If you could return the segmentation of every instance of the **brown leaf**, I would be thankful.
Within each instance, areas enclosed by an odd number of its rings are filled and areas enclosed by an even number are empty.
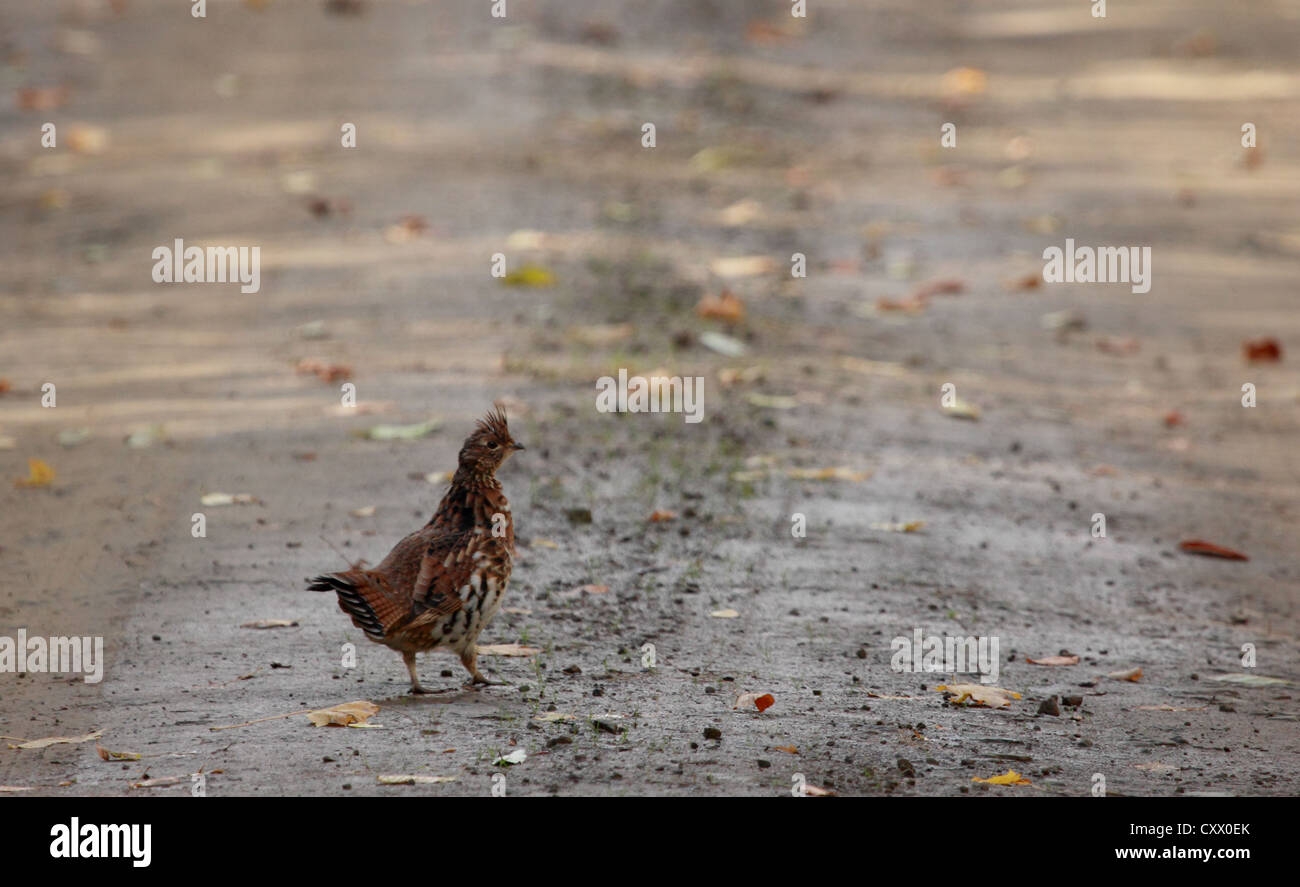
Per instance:
[[[652,522],[665,522],[677,519],[677,513],[667,509],[657,509],[649,516],[648,520]]]
[[[959,279],[936,279],[922,284],[913,291],[911,298],[923,301],[936,295],[950,295],[963,293],[965,289],[965,282]]]
[[[92,740],[98,740],[103,734],[104,730],[99,730],[77,737],[66,737],[56,736],[21,742],[20,744],[9,744],[9,749],[41,749],[58,744],[77,744]]]
[[[19,110],[42,111],[54,110],[63,106],[68,99],[69,91],[64,85],[56,87],[24,87],[17,90],[17,105]]]
[[[1180,543],[1178,548],[1185,552],[1228,559],[1245,561],[1250,558],[1239,552],[1200,540],[1188,540]]]
[[[706,295],[700,300],[695,309],[696,313],[702,317],[722,320],[731,323],[736,323],[743,319],[745,311],[743,302],[733,293],[727,289],[723,289],[719,296]]]
[[[97,742],[96,745],[96,750],[100,758],[105,761],[115,761],[140,760],[142,756],[138,753],[113,751],[105,748]]]
[[[1281,360],[1281,346],[1275,338],[1263,338],[1254,340],[1243,342],[1243,351],[1245,358],[1248,362],[1276,362]]]
[[[1163,424],[1169,428],[1175,427],[1183,424],[1185,420],[1181,412],[1175,410],[1166,413],[1163,419]]]
[[[314,726],[349,726],[355,724],[363,724],[379,712],[379,707],[373,703],[363,700],[338,705],[325,709],[307,712],[307,716]]]
[[[309,359],[299,360],[295,367],[296,372],[300,374],[315,374],[322,382],[331,383],[347,380],[352,377],[352,369],[349,365],[327,363]]]
[[[748,693],[738,696],[732,710],[745,708],[752,704],[756,707],[759,712],[763,712],[774,704],[775,700],[771,693],[766,693],[762,694],[756,693]]]

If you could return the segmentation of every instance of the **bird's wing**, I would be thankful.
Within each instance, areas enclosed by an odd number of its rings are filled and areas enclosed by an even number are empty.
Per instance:
[[[445,533],[432,536],[420,564],[412,595],[416,611],[420,614],[448,615],[461,608],[464,603],[459,591],[469,583],[478,564],[473,555],[477,548],[477,537],[472,533]]]

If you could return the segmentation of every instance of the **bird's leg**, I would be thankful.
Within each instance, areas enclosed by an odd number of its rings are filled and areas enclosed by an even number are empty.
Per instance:
[[[477,657],[478,653],[476,644],[470,644],[461,655],[461,662],[472,676],[471,685],[505,686],[505,682],[497,681],[492,681],[483,676],[477,666]]]
[[[410,676],[411,682],[411,688],[410,692],[413,694],[425,694],[429,692],[420,684],[416,666],[416,657],[414,652],[405,652],[402,655]]]

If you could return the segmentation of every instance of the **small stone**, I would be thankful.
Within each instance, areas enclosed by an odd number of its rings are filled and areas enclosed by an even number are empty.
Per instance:
[[[1058,703],[1058,697],[1052,696],[1041,703],[1038,709],[1038,713],[1053,716],[1060,716],[1060,709]]]
[[[715,727],[704,728],[703,735],[705,739],[718,740],[722,739],[722,734],[721,730]]]

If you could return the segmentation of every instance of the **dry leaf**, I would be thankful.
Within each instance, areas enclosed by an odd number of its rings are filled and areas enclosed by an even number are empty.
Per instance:
[[[1243,342],[1243,351],[1245,358],[1248,362],[1276,362],[1281,360],[1281,346],[1275,338],[1263,338],[1255,340]]]
[[[88,741],[97,740],[103,735],[104,730],[98,730],[78,737],[50,737],[21,742],[20,744],[8,744],[9,749],[40,749],[59,744],[77,744]]]
[[[324,383],[333,383],[350,379],[354,373],[349,365],[328,363],[309,359],[299,360],[295,367],[296,372],[300,374],[314,374]]]
[[[102,127],[78,124],[69,128],[67,136],[68,147],[75,153],[95,155],[102,153],[107,148],[109,140],[108,131]]]
[[[410,785],[451,783],[457,780],[457,776],[436,776],[414,775],[382,774],[377,776],[377,783],[383,785]]]
[[[1248,686],[1263,686],[1286,685],[1292,683],[1284,679],[1245,673],[1229,673],[1211,676],[1207,680],[1230,683]]]
[[[832,797],[836,796],[836,792],[826,788],[807,783],[805,783],[802,788],[803,795],[806,797]]]
[[[983,70],[972,67],[959,67],[950,70],[943,75],[941,87],[945,95],[954,98],[967,97],[982,94],[987,89],[987,75]]]
[[[138,753],[112,751],[105,748],[97,742],[96,745],[96,750],[100,758],[105,761],[115,761],[140,760],[142,756]]]
[[[361,518],[373,517],[376,512],[376,507],[372,505],[358,508],[349,512],[351,516]]]
[[[745,311],[743,302],[731,290],[724,289],[718,296],[706,295],[697,303],[695,310],[698,315],[705,318],[717,319],[733,323],[738,322],[743,319]]]
[[[940,685],[934,689],[953,695],[948,701],[955,705],[962,704],[968,699],[976,706],[1003,707],[1009,705],[1013,699],[1021,699],[1021,694],[1001,688],[977,684],[968,684]]]
[[[1245,554],[1200,540],[1188,540],[1180,543],[1178,548],[1185,552],[1233,560],[1245,561],[1249,559]]]
[[[950,295],[963,293],[965,289],[964,281],[957,279],[938,279],[921,284],[913,292],[910,298],[922,302],[936,295]]]
[[[12,793],[26,791],[31,791],[36,789],[36,787],[30,786],[18,786],[0,785],[0,793]]]
[[[797,747],[791,745],[789,746],[776,746],[772,748],[777,751],[781,751],[793,755],[798,755],[799,753]]]
[[[576,715],[557,712],[549,712],[534,716],[533,720],[542,723],[551,723],[569,720],[576,720]]]
[[[517,644],[499,644],[497,645],[477,645],[477,651],[480,655],[514,657],[529,657],[534,656],[541,652],[539,648],[530,647]]]
[[[25,87],[17,89],[17,105],[19,110],[46,111],[58,109],[66,103],[69,93],[68,87],[63,86],[56,87]]]
[[[770,273],[776,270],[778,266],[774,260],[766,255],[718,258],[710,262],[710,270],[719,277],[726,279],[745,278]]]
[[[889,532],[909,533],[918,531],[925,526],[925,521],[921,520],[898,523],[879,522],[869,524],[869,528]]]
[[[36,487],[49,485],[55,477],[55,471],[43,460],[32,458],[28,460],[29,476],[15,481],[15,486]]]
[[[583,593],[596,594],[603,594],[609,591],[609,585],[602,585],[588,584],[575,588],[568,593],[574,595],[579,595]]]
[[[676,512],[665,509],[655,509],[647,519],[652,522],[665,522],[675,520],[677,516]]]
[[[299,625],[298,621],[287,619],[265,619],[241,624],[239,628],[260,629],[269,629],[291,627],[295,627]]]
[[[1080,657],[1076,655],[1059,655],[1055,656],[1050,656],[1039,659],[1032,659],[1026,658],[1025,663],[1044,666],[1071,666],[1079,663]]]
[[[314,726],[349,726],[355,724],[363,724],[380,711],[378,706],[371,702],[362,700],[343,704],[324,709],[307,712],[307,717]]]
[[[855,482],[863,481],[871,477],[872,471],[858,471],[842,466],[823,468],[791,468],[784,471],[787,477],[797,480],[845,480]]]
[[[535,538],[530,542],[530,547],[537,548],[556,549],[560,548],[559,544],[552,540],[544,538]]]
[[[747,708],[751,704],[755,706],[760,713],[773,705],[775,701],[774,697],[769,693],[760,694],[756,693],[748,693],[738,696],[732,710],[743,708]]]
[[[1143,677],[1143,670],[1139,667],[1127,670],[1112,672],[1107,674],[1108,678],[1133,682],[1137,682]]]
[[[1023,777],[1017,772],[1013,770],[1008,770],[1007,773],[989,778],[972,777],[972,781],[999,785],[1027,785],[1032,783]]]
[[[256,504],[260,501],[250,494],[243,493],[239,494],[231,494],[219,492],[204,494],[201,498],[201,505],[212,507],[225,506],[236,504],[244,505],[251,504]]]
[[[713,331],[707,331],[699,335],[700,343],[711,350],[727,357],[740,357],[748,353],[748,346],[736,338]]]
[[[980,413],[977,407],[959,398],[954,398],[951,405],[943,407],[945,414],[951,417],[976,421],[980,419]]]
[[[734,609],[727,608],[711,612],[710,615],[712,618],[727,619],[733,619],[738,618],[740,614]]]
[[[509,766],[523,763],[527,757],[525,750],[521,748],[514,750],[508,754],[494,759],[493,764],[500,766]]]

